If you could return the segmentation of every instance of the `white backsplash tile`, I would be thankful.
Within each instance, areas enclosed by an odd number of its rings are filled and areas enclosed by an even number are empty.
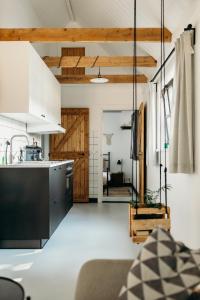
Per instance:
[[[29,145],[33,143],[33,139],[34,137],[34,141],[38,143],[38,145],[41,145],[41,136],[39,135],[28,134],[26,131],[26,125],[23,123],[7,118],[0,116],[0,164],[4,163],[5,161],[6,141],[10,141],[11,137],[14,135],[23,135],[21,134],[27,135],[29,141]],[[13,145],[13,149],[14,161],[17,161],[19,155],[20,149],[24,147],[27,143],[25,139],[19,137],[14,140]],[[9,146],[8,148],[8,160],[9,158]]]

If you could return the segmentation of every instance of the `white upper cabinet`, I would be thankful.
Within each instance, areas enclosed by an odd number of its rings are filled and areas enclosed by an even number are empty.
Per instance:
[[[42,118],[47,120],[47,113],[45,109],[44,100],[44,96],[45,91],[44,87],[46,83],[45,82],[46,78],[48,80],[47,76],[45,76],[45,71],[44,66],[41,62],[41,58],[39,56],[34,50],[30,48],[29,59],[29,79],[27,85],[28,83],[29,89],[29,95],[28,99],[29,103],[29,113],[30,113],[39,118]]]
[[[0,42],[0,114],[26,123],[31,126],[36,125],[37,129],[39,124],[45,125],[46,124],[55,124],[56,126],[60,125],[61,119],[61,88],[59,83],[55,77],[29,42]]]
[[[55,77],[52,72],[48,69],[48,72],[45,72],[44,87],[44,110],[48,115],[49,120],[52,122],[57,124],[57,125],[61,123],[61,91],[60,84],[56,79],[55,81]]]

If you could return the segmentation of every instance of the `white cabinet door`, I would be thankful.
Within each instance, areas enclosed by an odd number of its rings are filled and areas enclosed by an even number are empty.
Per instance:
[[[54,85],[51,86],[53,86],[52,93],[53,108],[53,120],[57,125],[61,125],[61,86],[60,84],[54,76]]]
[[[28,82],[29,78],[28,67],[28,43],[22,43],[22,45],[18,42],[0,42],[0,113],[5,115],[10,113],[15,114],[23,113],[27,113],[29,108],[28,105]]]
[[[44,83],[46,79],[44,75],[45,75],[45,70],[43,65],[39,56],[33,48],[30,48],[29,59],[29,113],[39,118],[39,119],[46,120],[47,118],[47,114],[45,106],[44,97]]]
[[[53,124],[57,126],[60,124],[61,114],[61,89],[60,85],[53,74],[49,69],[29,42],[1,42],[0,45],[0,114],[23,122],[29,124]]]
[[[35,115],[41,118],[47,122],[56,124],[60,123],[61,111],[61,89],[60,85],[54,75],[51,71],[41,59],[34,49],[31,47],[30,62],[30,113]]]
[[[60,85],[53,74],[49,69],[45,69],[45,73],[44,88],[45,92],[44,93],[44,98],[45,106],[48,118],[48,121],[57,125],[60,124],[61,112],[61,89]]]

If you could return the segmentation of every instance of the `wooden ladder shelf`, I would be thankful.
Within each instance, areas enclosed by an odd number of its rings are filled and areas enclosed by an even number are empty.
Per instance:
[[[161,208],[149,208],[144,206],[137,209],[137,215],[136,213],[136,209],[131,205],[133,204],[129,204],[129,230],[130,238],[131,236],[133,242],[137,243],[141,243],[145,241],[154,228],[160,227],[165,229],[169,231],[171,226],[170,213],[170,209],[171,208],[167,207],[167,211],[168,213],[166,215],[166,209],[162,204]]]
[[[148,207],[145,201],[145,153],[146,149],[145,144],[145,107],[144,103],[141,103],[139,108],[137,132],[137,145],[138,153],[139,175],[139,186],[136,187],[136,190],[139,190],[138,208],[136,214],[136,210],[133,205],[134,204],[129,203],[129,232],[133,242],[137,243],[141,243],[145,241],[154,228],[161,227],[167,230],[170,230],[171,223],[170,216],[170,209],[171,208],[167,207],[167,214],[165,206],[161,205],[161,207],[157,208],[152,207]]]

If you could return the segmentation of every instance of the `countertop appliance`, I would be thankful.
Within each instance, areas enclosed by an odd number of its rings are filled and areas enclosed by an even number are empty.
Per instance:
[[[27,145],[25,148],[25,160],[28,161],[41,161],[42,159],[42,152],[43,154],[42,148],[37,145],[37,143],[32,144],[34,145]]]

